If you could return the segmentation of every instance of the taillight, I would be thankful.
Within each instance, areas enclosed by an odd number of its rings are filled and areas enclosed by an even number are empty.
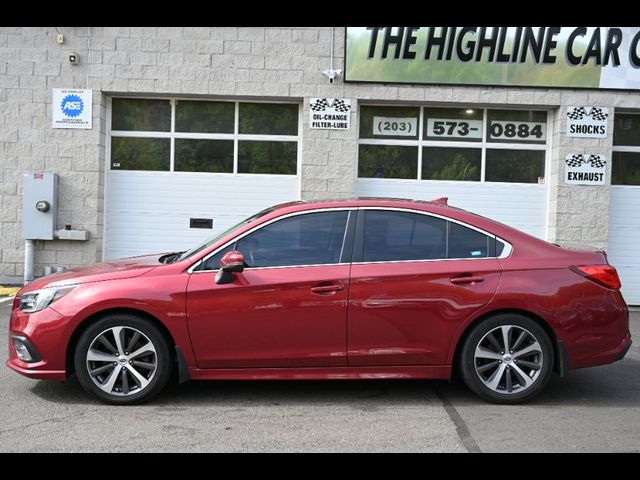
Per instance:
[[[589,265],[587,266],[571,266],[570,269],[579,274],[596,283],[611,289],[620,289],[621,285],[621,282],[615,268],[610,265]]]

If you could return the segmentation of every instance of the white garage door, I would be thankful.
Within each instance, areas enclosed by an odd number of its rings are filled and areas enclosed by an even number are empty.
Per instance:
[[[360,110],[357,194],[361,196],[383,196],[427,200],[448,196],[450,204],[496,220],[543,239],[547,237],[547,219],[548,189],[545,183],[549,137],[547,130],[549,112],[537,110],[484,109],[472,107],[435,107],[372,105],[361,105]]]
[[[522,184],[517,185],[480,183],[470,185],[465,182],[438,182],[405,180],[383,181],[376,179],[359,179],[357,183],[358,196],[384,196],[422,200],[431,200],[441,197],[448,197],[448,203],[455,207],[461,208],[506,224],[542,239],[546,239],[547,191],[544,185]]]
[[[638,243],[640,235],[640,186],[630,186],[612,185],[611,192],[609,227],[608,258],[610,263],[615,266],[618,271],[622,284],[622,293],[627,303],[631,305],[640,305],[640,257],[638,249]]]
[[[300,121],[300,104],[149,98],[112,98],[109,103],[107,156],[109,160],[106,177],[105,239],[104,258],[109,259],[152,253],[187,250],[205,239],[223,231],[249,216],[273,204],[300,199],[299,155]]]
[[[247,175],[225,175],[159,172],[111,172],[107,177],[107,209],[105,235],[105,260],[150,253],[187,250],[206,238],[223,231],[256,212],[275,204],[299,199],[299,182],[297,176]],[[190,228],[191,218],[200,219],[212,219],[212,228]]]

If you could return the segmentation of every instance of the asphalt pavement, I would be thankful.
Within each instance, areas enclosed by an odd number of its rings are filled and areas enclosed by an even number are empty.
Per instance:
[[[5,368],[8,323],[10,303],[0,300],[0,348],[4,353],[0,370],[0,452],[393,452],[640,452],[640,312],[632,313],[631,330],[635,343],[623,361],[605,366],[573,371],[564,379],[553,377],[544,392],[531,403],[517,406],[504,406],[488,404],[474,396],[458,381],[355,381],[235,382],[227,381],[193,382],[170,386],[149,404],[129,407],[107,406],[87,396],[74,378],[65,383],[30,380]]]

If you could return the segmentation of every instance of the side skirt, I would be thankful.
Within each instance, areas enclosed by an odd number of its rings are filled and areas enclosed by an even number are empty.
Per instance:
[[[449,380],[451,376],[451,365],[438,365],[434,366],[397,366],[383,367],[379,366],[365,367],[325,367],[277,368],[235,369],[206,369],[190,368],[190,379],[195,380],[346,380],[369,379],[442,379]]]

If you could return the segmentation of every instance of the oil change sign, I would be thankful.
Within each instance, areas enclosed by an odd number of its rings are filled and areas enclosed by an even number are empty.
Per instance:
[[[66,129],[92,129],[92,89],[53,89],[52,100],[52,127]]]
[[[350,128],[351,118],[351,101],[347,99],[327,98],[310,98],[309,124],[311,129],[324,129],[347,130]]]
[[[603,155],[587,154],[574,154],[565,156],[565,184],[570,185],[604,185],[606,174],[606,160]]]
[[[598,107],[574,106],[576,107],[568,107],[566,115],[567,116],[566,133],[567,137],[592,138],[606,138],[608,134],[608,121],[609,113],[608,108]]]

